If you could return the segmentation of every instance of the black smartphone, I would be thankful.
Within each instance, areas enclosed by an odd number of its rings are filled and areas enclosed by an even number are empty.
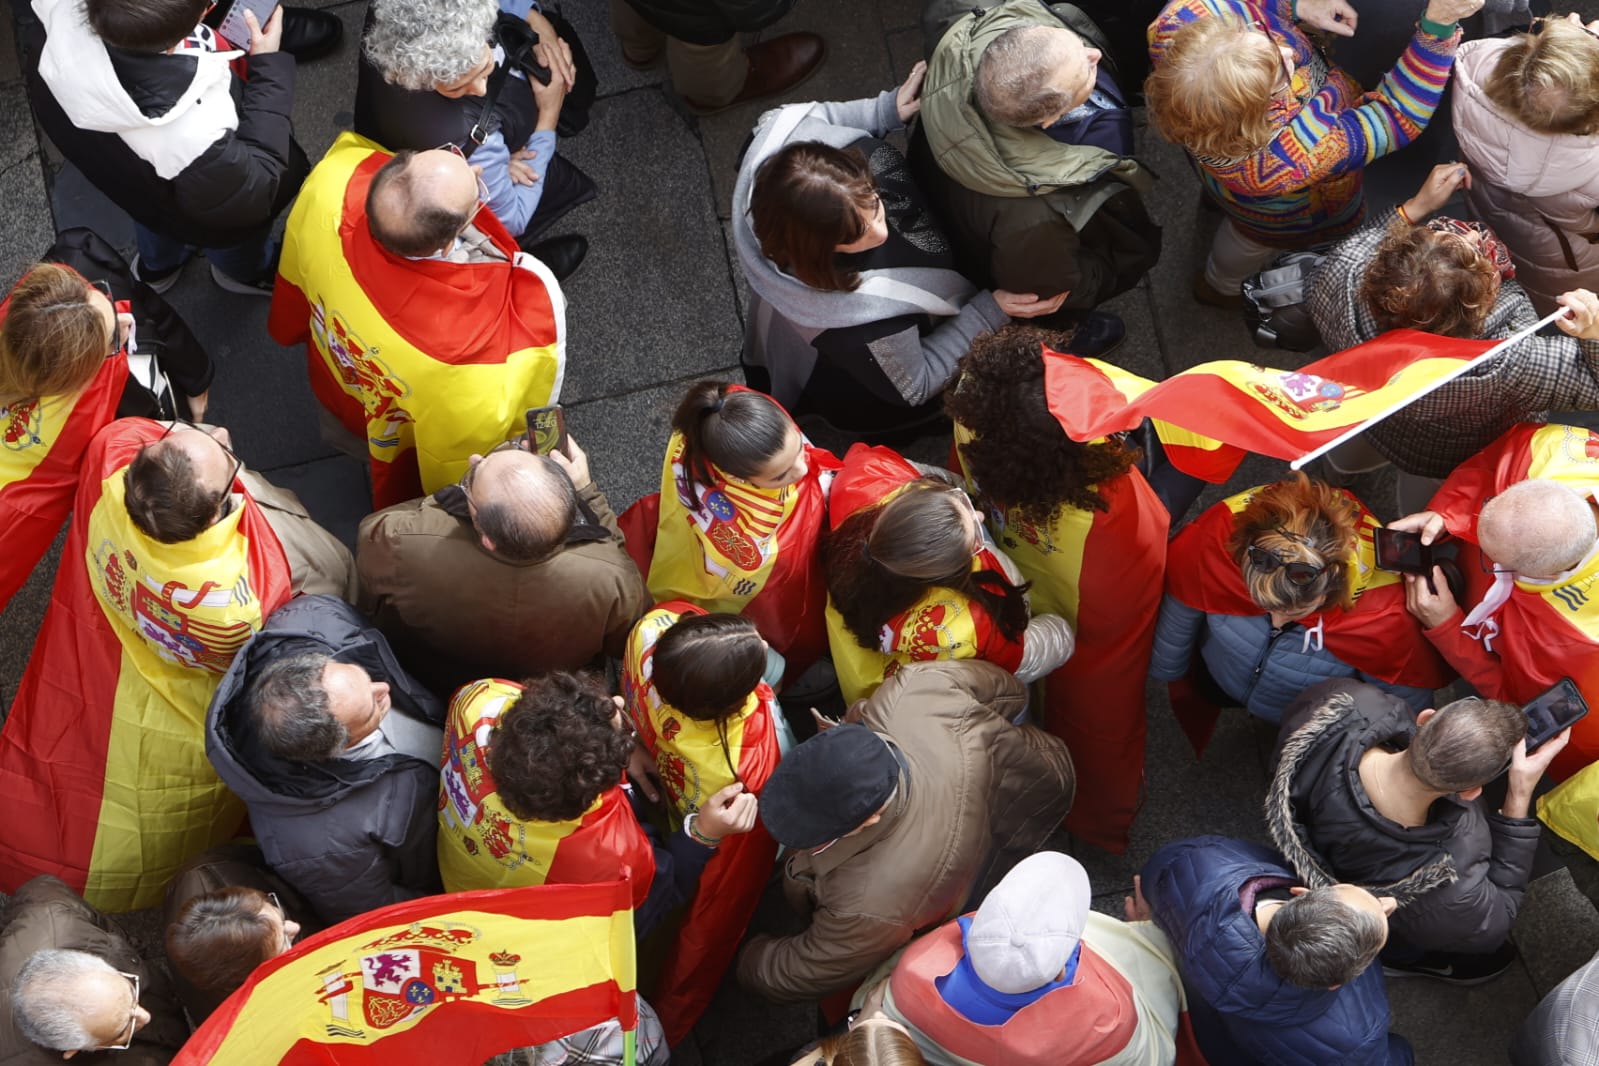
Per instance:
[[[1528,722],[1526,745],[1529,754],[1589,713],[1589,707],[1572,679],[1565,677],[1523,707]]]
[[[235,0],[216,29],[236,48],[248,51],[251,43],[251,34],[243,16],[247,10],[256,14],[258,27],[264,27],[279,4],[279,0]]]
[[[542,454],[548,454],[557,450],[565,452],[566,434],[562,406],[558,403],[528,410],[526,417],[529,440],[533,451]]]
[[[1374,539],[1377,567],[1388,571],[1421,575],[1431,575],[1434,563],[1431,547],[1422,543],[1420,534],[1382,527],[1374,530]]]

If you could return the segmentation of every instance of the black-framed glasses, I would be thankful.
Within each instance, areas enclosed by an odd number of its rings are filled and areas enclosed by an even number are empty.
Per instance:
[[[90,1050],[120,1051],[129,1049],[135,1032],[137,1019],[134,1011],[138,1007],[140,995],[140,979],[137,974],[117,971],[118,975],[130,981],[133,998],[129,1016],[123,1036],[118,1043],[101,1045]]]
[[[111,306],[113,314],[114,323],[110,349],[107,353],[108,357],[114,356],[121,352],[127,343],[127,333],[121,317],[116,310],[117,301],[108,283],[103,280],[89,281],[90,286],[103,295]]]
[[[468,216],[463,228],[474,220],[479,212],[487,206],[491,196],[490,191],[480,173],[473,171],[474,177],[477,185],[478,197],[477,203]],[[438,146],[435,150],[450,152],[465,162],[467,158],[465,152],[457,143],[447,142]]]
[[[469,461],[467,469],[458,482],[458,486],[466,496],[469,503],[471,503],[471,486],[477,470],[488,457],[498,453],[513,449],[521,449],[521,442],[515,438],[500,443],[485,454],[474,464]]]
[[[1270,573],[1280,568],[1284,570],[1286,577],[1291,584],[1302,587],[1312,584],[1324,573],[1327,568],[1325,564],[1320,566],[1300,561],[1285,561],[1276,551],[1251,544],[1246,548],[1246,555],[1250,564],[1262,573]]]
[[[180,428],[199,432],[215,442],[234,463],[223,489],[217,506],[219,510],[217,521],[227,517],[233,509],[232,489],[242,469],[243,463],[241,458],[219,439],[196,424],[186,419],[179,418],[172,421],[157,442],[164,441]]]

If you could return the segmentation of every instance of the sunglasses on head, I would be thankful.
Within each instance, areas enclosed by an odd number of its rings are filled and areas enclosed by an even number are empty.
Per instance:
[[[1252,566],[1263,573],[1270,573],[1282,567],[1289,582],[1296,586],[1308,586],[1317,580],[1326,570],[1325,564],[1320,566],[1298,561],[1285,561],[1275,551],[1255,545],[1249,545],[1246,551],[1247,559]]]

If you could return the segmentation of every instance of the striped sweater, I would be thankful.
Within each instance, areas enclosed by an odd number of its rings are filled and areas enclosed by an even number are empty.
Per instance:
[[[1331,65],[1293,20],[1291,0],[1175,0],[1149,28],[1151,59],[1158,65],[1167,43],[1185,24],[1204,17],[1230,16],[1263,26],[1276,44],[1291,46],[1296,58],[1291,90],[1281,91],[1271,104],[1272,142],[1255,154],[1237,159],[1196,158],[1202,183],[1246,237],[1271,246],[1294,247],[1337,237],[1357,229],[1363,218],[1362,167],[1416,139],[1432,116],[1447,82],[1460,34],[1442,40],[1419,28],[1399,60],[1374,92],[1364,93],[1350,75]]]

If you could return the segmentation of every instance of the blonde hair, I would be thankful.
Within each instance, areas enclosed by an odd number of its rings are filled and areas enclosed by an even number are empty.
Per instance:
[[[1202,158],[1233,159],[1251,155],[1268,145],[1276,132],[1269,118],[1271,100],[1283,67],[1276,53],[1242,46],[1247,39],[1268,40],[1235,16],[1213,16],[1195,19],[1172,36],[1145,83],[1145,98],[1151,122],[1162,136]]]
[[[823,1038],[817,1050],[819,1060],[831,1066],[924,1066],[926,1061],[919,1048],[903,1029],[884,1024],[858,1025],[843,1034]]]
[[[1534,132],[1548,134],[1592,135],[1599,132],[1599,39],[1585,29],[1560,18],[1545,19],[1536,33],[1518,35],[1502,52],[1483,88],[1492,102]]]
[[[0,323],[0,404],[75,393],[87,386],[108,354],[110,342],[103,317],[90,301],[88,283],[73,270],[53,263],[42,263],[27,271],[11,291],[4,321]]]
[[[1348,569],[1357,544],[1358,506],[1346,493],[1300,473],[1294,478],[1260,488],[1236,516],[1228,548],[1240,568],[1250,597],[1264,611],[1295,610],[1320,601],[1324,606],[1347,604],[1349,595]],[[1267,571],[1255,566],[1247,556],[1252,545],[1274,553],[1284,563],[1304,563],[1325,568],[1316,578],[1304,586],[1290,582],[1285,565]]]

